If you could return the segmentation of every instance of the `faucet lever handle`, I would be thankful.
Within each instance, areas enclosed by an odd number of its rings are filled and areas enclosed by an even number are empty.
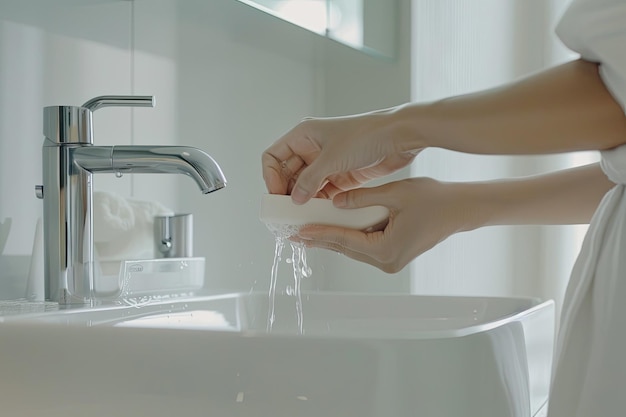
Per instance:
[[[94,111],[104,107],[120,106],[129,107],[154,107],[156,103],[154,96],[143,96],[121,95],[112,95],[110,96],[98,96],[84,103],[81,107]]]
[[[81,107],[71,106],[49,106],[44,108],[44,115],[43,132],[45,137],[54,145],[68,143],[93,144],[92,112],[100,108],[114,106],[141,107],[154,107],[155,103],[155,96],[134,96],[112,95],[110,96],[102,96],[96,97],[86,102]]]

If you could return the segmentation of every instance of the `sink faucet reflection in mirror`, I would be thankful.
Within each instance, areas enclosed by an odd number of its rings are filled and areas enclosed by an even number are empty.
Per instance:
[[[118,173],[181,173],[193,178],[204,194],[221,189],[226,185],[226,180],[219,166],[211,156],[198,148],[178,146],[93,146],[92,111],[109,106],[154,107],[154,96],[101,96],[88,101],[82,106],[50,106],[44,108],[43,185],[36,186],[37,197],[42,198],[44,206],[44,239],[45,295],[47,300],[56,301],[60,304],[88,304],[94,302],[94,258],[92,204],[92,174],[97,172]]]

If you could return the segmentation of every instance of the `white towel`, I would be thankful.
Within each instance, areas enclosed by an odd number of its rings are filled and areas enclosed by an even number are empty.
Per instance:
[[[612,417],[623,416],[626,409],[626,362],[623,357],[626,350],[626,259],[623,252],[626,247],[626,171],[617,176],[617,169],[626,157],[626,145],[611,151],[603,152],[602,166],[611,179],[619,183],[605,196],[593,218],[578,259],[574,267],[566,295],[558,347],[558,353],[548,415],[556,417],[582,417],[595,416]]]
[[[626,301],[626,144],[614,149],[602,152],[602,169],[616,185],[602,200],[592,220],[580,254],[575,264],[565,298],[555,369],[548,413],[549,417],[623,417],[626,412]],[[600,63],[600,75],[613,97],[626,110],[626,0],[575,0],[559,24],[558,32],[564,42],[572,49],[580,53],[583,58]]]
[[[173,215],[173,211],[157,202],[153,202],[128,199],[114,193],[100,192],[93,192],[94,244],[100,262],[125,260],[130,259],[151,259],[155,257],[154,250],[154,216]]]

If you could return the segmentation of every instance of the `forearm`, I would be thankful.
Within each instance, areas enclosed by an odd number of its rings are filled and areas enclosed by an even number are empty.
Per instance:
[[[414,104],[401,107],[392,112],[394,123],[403,134],[398,135],[398,147],[405,151],[432,146],[469,153],[490,154],[538,154],[585,150],[599,150],[612,148],[626,142],[626,118],[623,111],[605,87],[599,75],[597,65],[579,59],[499,88],[443,100],[429,104]]]
[[[459,184],[471,211],[471,221],[468,230],[491,225],[542,224],[577,224],[588,223],[605,193],[615,185],[609,181],[598,164],[593,164],[547,174],[524,178],[476,183]]]

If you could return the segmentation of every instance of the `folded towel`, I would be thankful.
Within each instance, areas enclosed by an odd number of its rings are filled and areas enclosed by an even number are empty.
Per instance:
[[[175,213],[158,202],[144,201],[129,199],[113,193],[103,192],[93,192],[94,243],[99,261],[117,261],[131,259],[150,259],[155,257],[154,248],[154,216],[171,215]]]

